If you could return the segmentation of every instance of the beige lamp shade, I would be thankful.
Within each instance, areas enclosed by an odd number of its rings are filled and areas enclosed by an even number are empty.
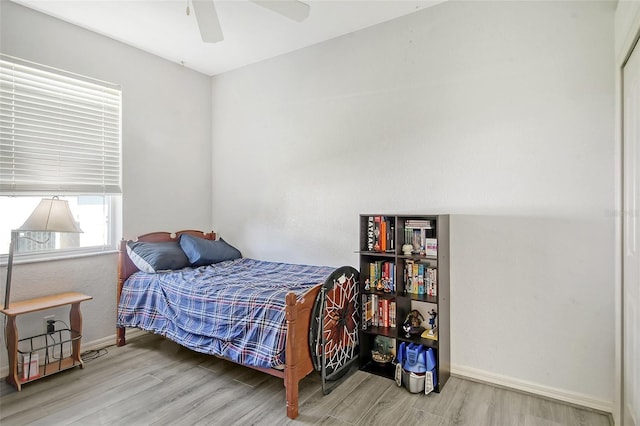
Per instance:
[[[83,232],[73,217],[67,201],[58,199],[58,197],[54,197],[50,199],[42,199],[37,207],[21,227],[16,230],[21,231],[61,232],[68,232],[81,233]]]

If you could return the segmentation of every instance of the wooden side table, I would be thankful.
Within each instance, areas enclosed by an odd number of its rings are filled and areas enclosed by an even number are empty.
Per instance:
[[[9,368],[9,374],[6,381],[16,388],[18,392],[23,384],[77,366],[83,367],[83,363],[80,357],[80,343],[82,331],[82,318],[80,308],[80,303],[92,299],[91,296],[75,292],[70,292],[10,303],[9,308],[0,310],[7,318],[5,333],[8,352]],[[68,331],[69,339],[63,343],[71,344],[71,355],[63,358],[61,353],[60,358],[48,363],[45,361],[39,368],[38,374],[32,377],[22,378],[18,376],[18,364],[19,342],[16,321],[18,315],[59,307],[71,304],[69,316],[70,327]],[[49,346],[46,335],[44,335],[45,345]],[[39,336],[35,337],[22,340],[32,339]]]

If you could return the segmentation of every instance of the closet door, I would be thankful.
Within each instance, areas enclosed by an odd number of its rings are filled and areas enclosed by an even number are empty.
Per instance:
[[[623,411],[622,416],[624,426],[640,426],[640,80],[640,45],[637,45],[623,69],[623,209],[623,279],[622,298],[623,346],[622,351]]]

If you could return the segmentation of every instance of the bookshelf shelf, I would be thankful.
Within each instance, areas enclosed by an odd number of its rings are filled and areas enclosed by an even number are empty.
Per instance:
[[[438,304],[438,300],[437,297],[426,295],[421,295],[409,294],[405,296],[412,300],[423,302],[427,303]]]
[[[402,255],[396,255],[398,256],[393,256],[399,259],[407,259],[411,260],[418,261],[428,260],[437,261],[437,256],[430,256]]]
[[[371,252],[366,251],[364,252],[358,252],[361,256],[365,256],[381,258],[385,258],[394,259],[396,256],[392,253]]]
[[[440,392],[449,378],[450,352],[449,321],[449,215],[390,215],[362,214],[359,218],[360,239],[359,243],[360,287],[362,298],[362,326],[360,334],[360,370],[392,379],[395,375],[395,363],[382,365],[373,361],[371,353],[378,343],[378,336],[392,339],[392,345],[397,352],[401,343],[418,343],[434,351],[436,362],[437,385],[434,390]],[[429,329],[430,312],[437,311],[436,320],[438,331],[437,340],[421,337],[420,333],[408,337],[401,327],[411,310],[418,310],[422,317],[422,327]],[[374,288],[380,279],[391,288],[390,292],[378,291]],[[403,253],[403,246],[411,243],[411,254]],[[367,283],[372,290],[365,290]]]
[[[395,297],[395,292],[386,292],[378,290],[364,290],[362,293],[369,295],[373,294],[377,295],[381,297],[387,297],[387,298],[391,297],[391,298]]]
[[[386,327],[376,327],[372,326],[367,329],[368,330],[363,330],[364,333],[370,334],[375,336],[380,335],[388,337],[395,338],[397,334],[397,332],[396,328]]]
[[[400,341],[408,342],[413,343],[418,343],[430,348],[438,349],[439,345],[437,340],[432,340],[419,337],[420,336],[416,337],[407,338],[401,335],[395,337]]]
[[[369,362],[361,366],[361,370],[366,372],[380,376],[390,378],[388,377],[393,377],[394,373],[394,366],[390,363],[386,365],[379,364],[372,361]]]

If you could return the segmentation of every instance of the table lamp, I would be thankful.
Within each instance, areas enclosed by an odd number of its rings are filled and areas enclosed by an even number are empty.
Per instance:
[[[30,231],[43,232],[63,232],[82,233],[82,231],[73,217],[67,201],[61,200],[56,196],[49,199],[42,199],[39,204],[21,227],[11,231],[11,238],[8,257],[4,309],[8,309],[9,305],[14,248],[17,242],[18,238],[20,232]]]

